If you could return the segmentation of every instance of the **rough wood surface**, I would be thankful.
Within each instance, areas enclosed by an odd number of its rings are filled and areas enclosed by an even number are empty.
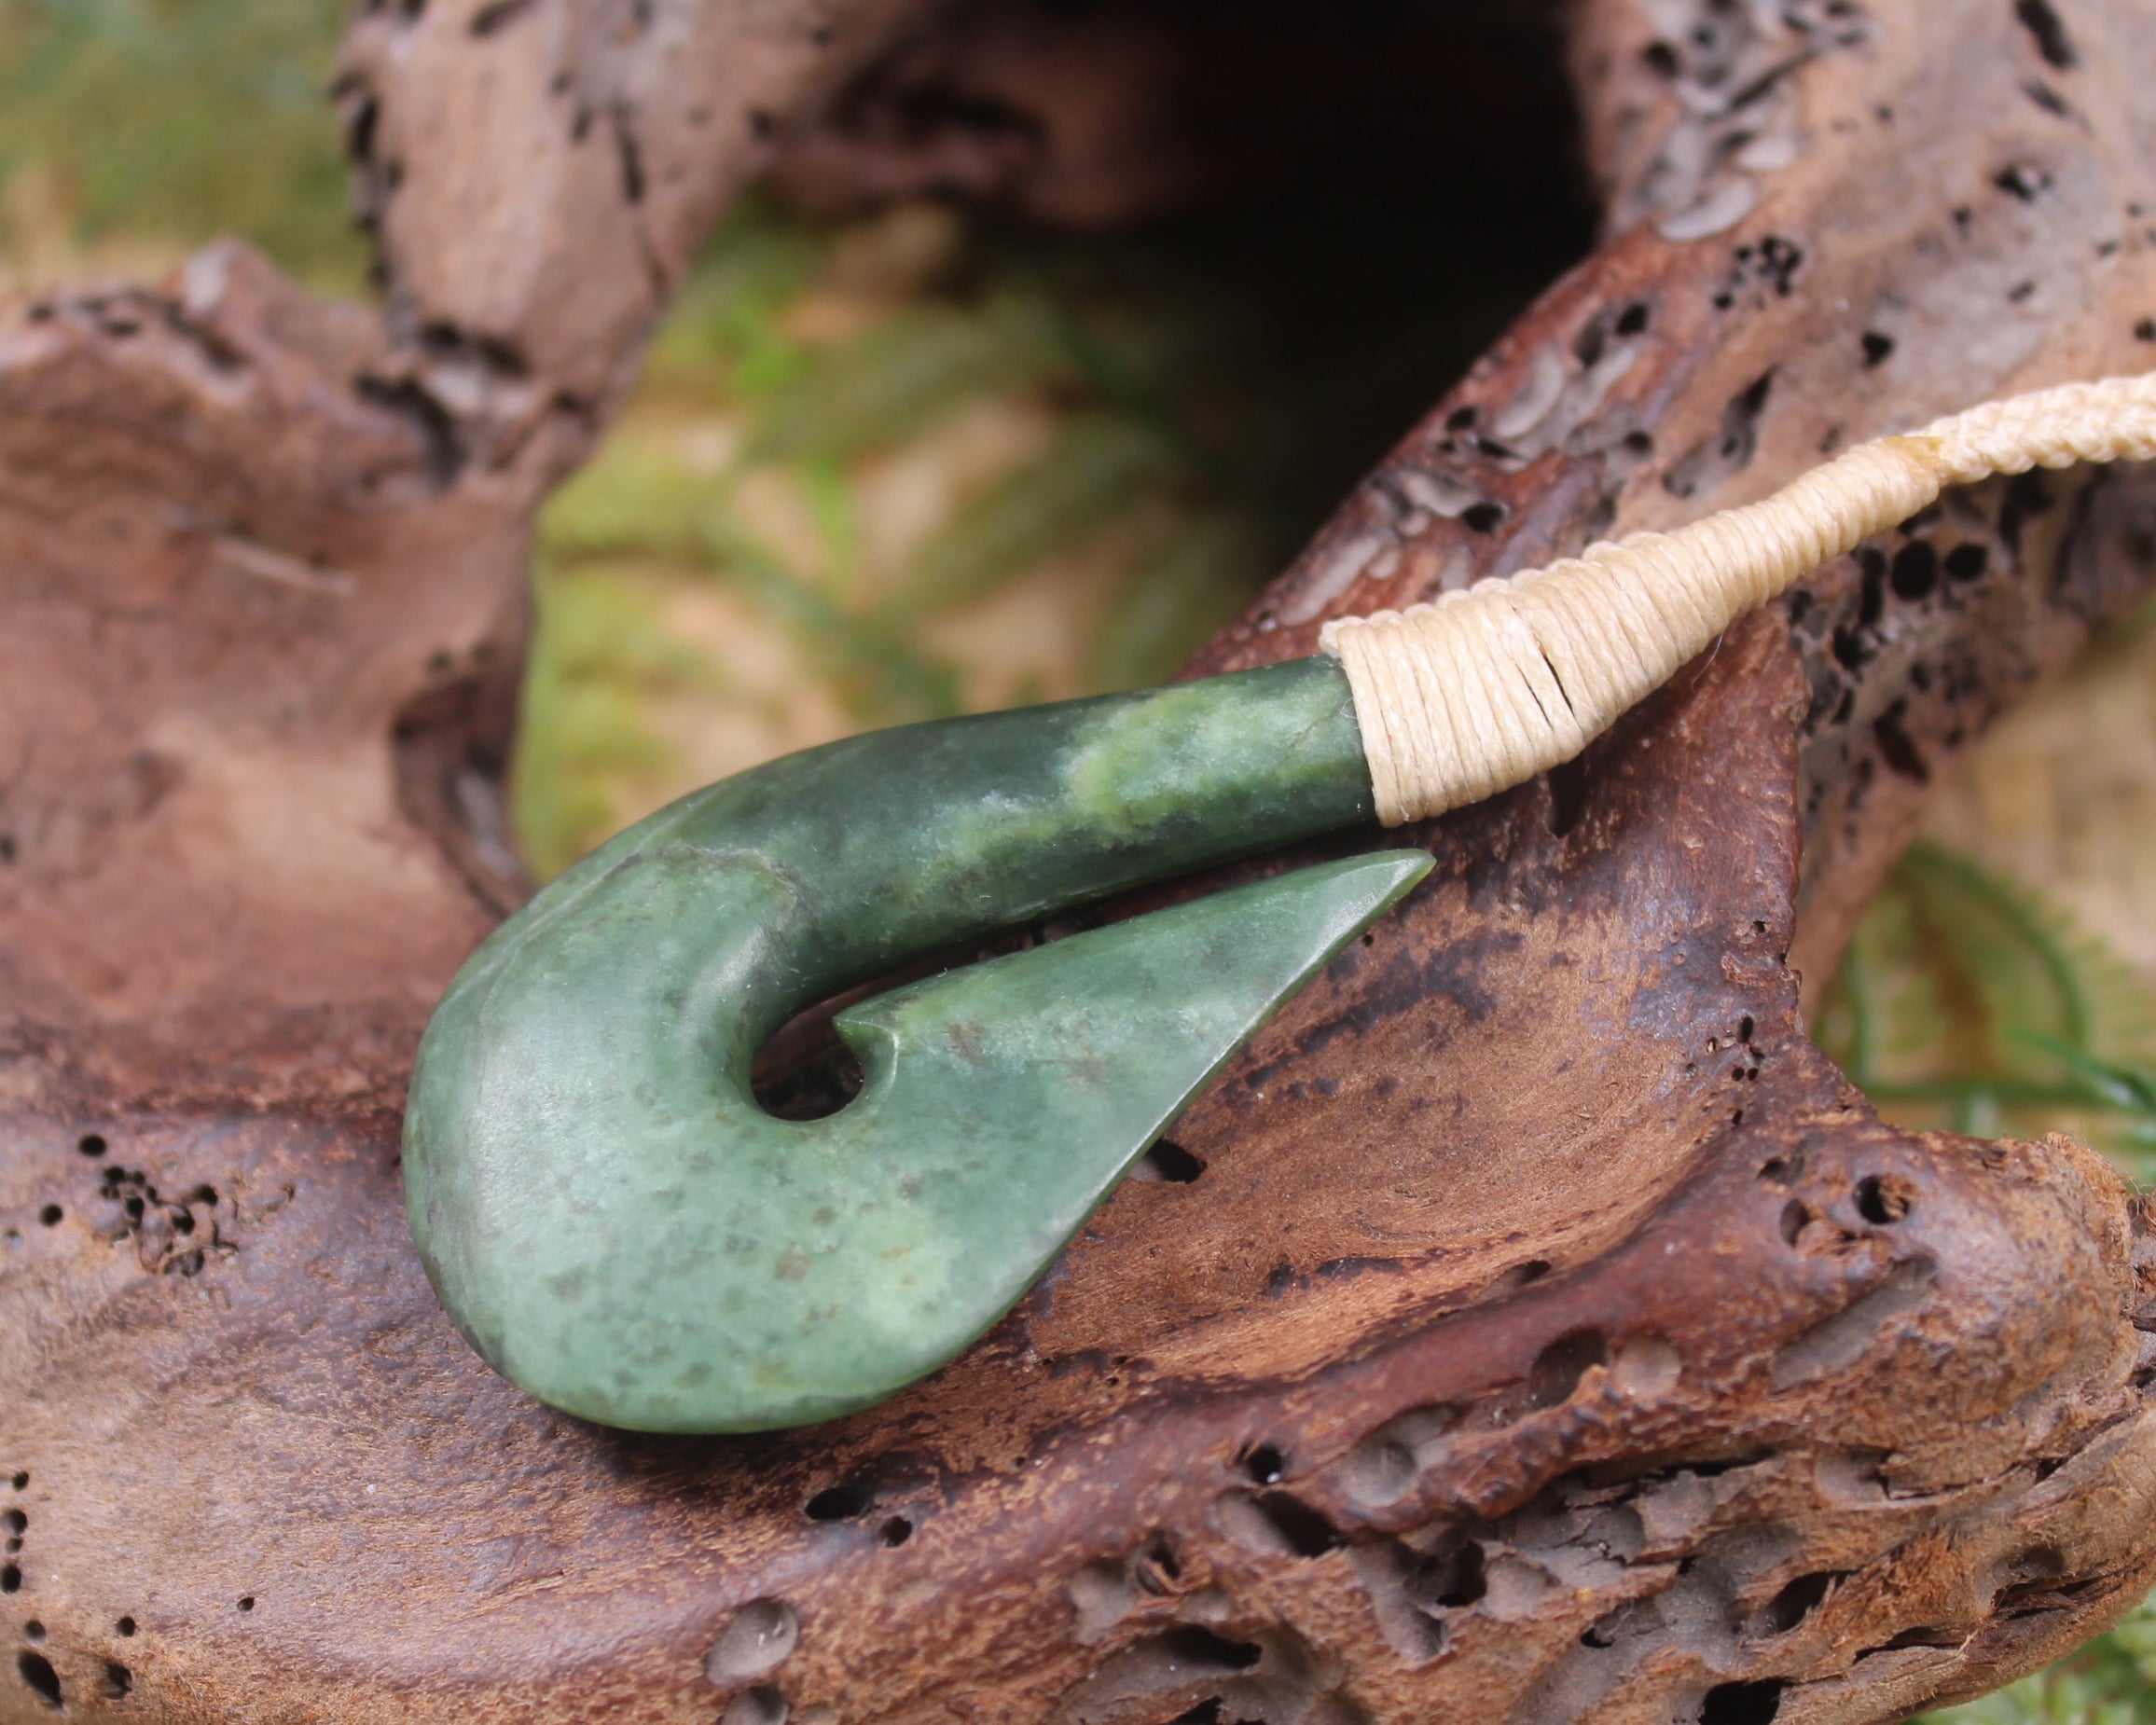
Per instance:
[[[544,487],[582,455],[629,381],[642,341],[712,220],[850,71],[931,7],[932,0],[717,0],[697,6],[674,0],[366,0],[349,32],[337,86],[363,222],[377,239],[391,315],[415,399],[426,403],[454,460]]]
[[[1746,624],[1568,772],[1403,835],[1437,855],[1432,882],[1271,1028],[1176,1130],[1183,1153],[1121,1191],[1037,1293],[966,1359],[879,1411],[791,1438],[697,1442],[626,1438],[551,1414],[491,1375],[455,1339],[413,1262],[394,1162],[402,1068],[433,995],[516,886],[493,813],[527,513],[618,389],[640,328],[744,159],[682,141],[711,81],[777,106],[835,84],[854,60],[726,58],[788,9],[435,5],[367,13],[353,48],[378,115],[354,145],[380,165],[396,332],[309,306],[242,252],[211,252],[169,291],[76,295],[13,310],[0,338],[0,1719],[574,1720],[1221,1722],[1882,1720],[2022,1672],[2104,1623],[2156,1575],[2149,1218],[2089,1152],[1890,1131],[1803,1037],[1798,972],[1817,981],[1906,830],[1931,766],[2156,573],[2156,486],[2146,474],[2047,476],[1955,497]],[[1572,16],[1571,57],[1611,231],[1398,450],[1208,666],[1306,652],[1318,622],[1758,493],[1829,448],[2004,390],[2135,366],[2149,354],[2153,24],[2127,0],[1790,5],[1596,0]],[[535,118],[550,73],[621,64],[639,159],[711,175],[637,245],[636,182],[574,172],[575,115]],[[484,221],[527,170],[529,257]],[[454,105],[476,88],[524,90],[475,130]],[[474,366],[521,377],[459,394]]]

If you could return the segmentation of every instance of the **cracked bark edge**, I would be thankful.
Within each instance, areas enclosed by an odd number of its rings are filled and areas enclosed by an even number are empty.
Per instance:
[[[587,453],[629,385],[644,338],[713,220],[844,76],[933,8],[937,0],[820,0],[816,5],[687,4],[680,0],[442,0],[422,6],[374,0],[355,15],[335,82],[363,224],[375,238],[408,392],[440,419],[452,460],[520,486],[531,503]]]

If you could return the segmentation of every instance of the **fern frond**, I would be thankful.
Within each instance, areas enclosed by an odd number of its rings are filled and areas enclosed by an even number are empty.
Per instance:
[[[812,582],[795,572],[733,518],[721,502],[712,499],[693,518],[704,569],[791,628],[839,691],[849,709],[864,725],[950,716],[961,711],[956,672],[914,651],[903,635],[876,617],[854,617]]]
[[[537,878],[547,879],[623,823],[622,795],[629,781],[664,774],[671,754],[646,720],[645,704],[653,692],[675,687],[723,691],[726,682],[719,667],[667,630],[659,602],[648,589],[608,565],[570,571],[543,565],[534,584],[538,628],[550,648],[531,659],[523,697],[525,723],[512,779],[512,808],[527,862]]]
[[[1078,547],[1093,534],[1131,514],[1149,495],[1174,482],[1182,471],[1178,456],[1149,430],[1119,416],[1097,412],[1075,416],[1061,426],[1043,453],[991,487],[918,552],[881,608],[887,626],[904,628],[934,611],[979,598],[1051,556]]]
[[[1029,297],[1004,296],[978,311],[945,306],[912,307],[890,316],[850,342],[816,354],[758,403],[746,452],[750,460],[775,461],[811,455],[843,462],[900,441],[948,408],[972,396],[1040,384],[1068,373],[1069,366],[1047,309]]]
[[[598,455],[548,500],[537,521],[541,553],[560,561],[623,557],[695,560],[703,546],[696,527],[697,517],[714,495],[714,480],[684,464],[670,440],[646,435],[618,434],[608,440]]]
[[[808,363],[807,350],[784,332],[782,315],[829,252],[827,234],[778,214],[767,203],[752,198],[734,212],[707,243],[655,340],[646,363],[646,380],[659,387],[699,391],[708,397],[727,391],[745,396],[769,393],[784,384]]]
[[[1166,681],[1218,628],[1237,613],[1266,572],[1269,547],[1265,535],[1245,516],[1228,509],[1195,511],[1176,524],[1132,571],[1118,600],[1096,637],[1088,665],[1094,685],[1103,690],[1143,686]]]
[[[2005,1128],[2077,1130],[2139,1166],[2156,1126],[2156,1081],[2148,1064],[2156,1054],[2156,1001],[2134,972],[2104,943],[2034,890],[1935,844],[1914,844],[1865,916],[1818,1014],[1816,1038],[1883,1109],[1913,1125],[1942,1125],[1992,1137]]]

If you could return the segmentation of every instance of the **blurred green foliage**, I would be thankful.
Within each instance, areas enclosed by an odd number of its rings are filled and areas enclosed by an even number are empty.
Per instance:
[[[1923,1725],[2156,1725],[2156,1610],[2145,1604],[2108,1634],[2094,1638],[2080,1650],[2020,1681],[1979,1700],[1924,1717]]]
[[[2156,1081],[2148,1063],[2156,1050],[2156,1006],[2140,979],[2096,937],[2074,925],[2036,890],[1929,842],[1914,843],[1866,912],[1822,1003],[1813,1032],[1820,1045],[1889,1115],[1915,1126],[1944,1126],[1985,1137],[2067,1129],[2105,1149],[2138,1180],[2156,1175]]]
[[[724,678],[707,657],[684,645],[665,629],[662,612],[646,586],[604,571],[556,573],[537,584],[535,623],[553,649],[533,660],[523,697],[528,711],[543,718],[520,738],[518,770],[529,828],[564,851],[568,846],[554,835],[609,830],[615,815],[609,784],[626,775],[649,772],[665,766],[665,750],[644,724],[641,701],[654,689],[724,689]],[[574,858],[568,853],[546,856],[557,871]]]
[[[720,585],[761,614],[861,726],[963,711],[961,669],[923,638],[938,617],[994,594],[1148,508],[1162,512],[1128,574],[1133,588],[1166,572],[1172,603],[1149,607],[1150,628],[1108,630],[1084,659],[1089,689],[1158,680],[1246,599],[1287,538],[1282,526],[1251,524],[1223,493],[1218,476],[1243,454],[1199,449],[1173,424],[1160,392],[1189,396],[1209,385],[1186,363],[1195,344],[1162,338],[1161,313],[1124,307],[1123,331],[1096,337],[1068,283],[966,233],[920,290],[884,306],[864,295],[865,326],[836,339],[804,338],[789,330],[788,313],[828,279],[834,238],[752,206],[716,236],[654,346],[631,422],[551,504],[542,519],[541,613],[517,784],[517,827],[534,869],[549,874],[608,835],[624,814],[606,792],[634,735],[645,767],[662,744],[634,726],[643,669],[627,659],[577,659],[560,632],[607,570],[662,563],[677,578]],[[1026,402],[1052,421],[1044,446],[974,490],[876,580],[863,567],[858,487],[877,463],[982,401]],[[814,525],[813,546],[774,545],[739,504],[742,485],[776,475],[791,487]],[[691,404],[726,415],[734,447],[717,468],[666,427],[668,405]],[[582,734],[587,708],[613,715],[603,733]],[[1097,380],[1103,365],[1114,366],[1113,393]]]
[[[540,585],[662,564],[676,581],[706,583],[750,606],[856,726],[946,715],[979,705],[1160,682],[1293,554],[1342,488],[1482,346],[1544,275],[1532,259],[1458,272],[1422,230],[1389,224],[1379,240],[1282,246],[1275,211],[1085,242],[1012,231],[927,207],[833,228],[806,225],[752,200],[712,238],[659,334],[621,430],[542,517]],[[554,611],[543,605],[516,797],[517,830],[534,869],[549,875],[638,812],[666,775],[646,772],[635,797],[610,796],[622,746],[550,734],[578,710],[553,697]],[[947,625],[1089,556],[1116,572],[1053,666],[989,686]],[[1000,405],[1043,435],[982,483],[956,479],[929,530],[893,549],[875,528],[878,490],[896,462],[942,460],[939,440],[969,414]],[[753,505],[777,481],[813,527],[809,537],[776,535]],[[629,724],[636,698],[622,690],[611,709]],[[724,453],[704,448],[720,424]],[[644,740],[664,752],[656,719]]]
[[[2148,1062],[2156,1042],[2156,1005],[2144,983],[2093,933],[2078,928],[2039,891],[1934,844],[1914,843],[1864,915],[1813,1026],[1815,1038],[1891,1120],[1992,1136],[2065,1129],[2108,1151],[2133,1179],[2156,1176],[2156,1074]],[[1928,1725],[2156,1725],[2156,1605],[2144,1604],[2113,1633],[2096,1637],[2076,1654],[1979,1701],[1925,1717]]]
[[[35,209],[11,211],[16,221],[52,222],[64,231],[33,238],[88,245],[118,234],[156,246],[183,249],[219,233],[235,233],[263,247],[295,273],[323,291],[356,291],[365,280],[366,254],[348,217],[337,120],[326,96],[344,0],[0,0],[0,182],[22,188],[26,172],[41,174],[49,194]]]

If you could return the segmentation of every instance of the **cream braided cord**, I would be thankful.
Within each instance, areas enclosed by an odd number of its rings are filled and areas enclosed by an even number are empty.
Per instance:
[[[1351,687],[1380,821],[1390,826],[1482,799],[1569,759],[1742,615],[1864,539],[1928,507],[1946,487],[2005,473],[2156,456],[2156,373],[2042,391],[1984,405],[1911,433],[1857,446],[1758,503],[1721,512],[1668,533],[1643,533],[1591,545],[1579,557],[1446,594],[1434,602],[1326,625],[1319,644],[1341,659]]]

